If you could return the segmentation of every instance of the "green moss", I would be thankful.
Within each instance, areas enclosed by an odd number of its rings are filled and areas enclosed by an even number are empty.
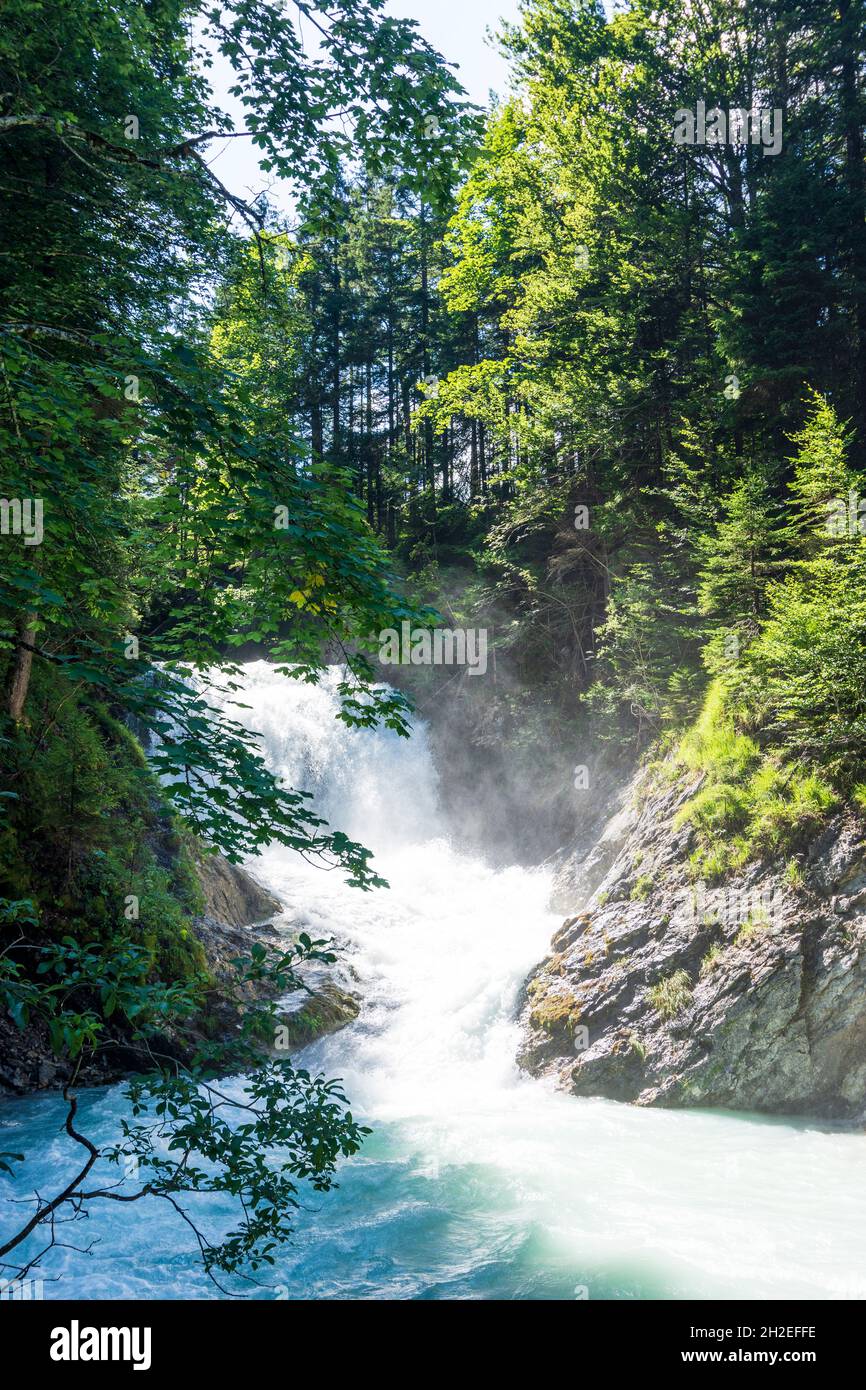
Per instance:
[[[332,986],[326,993],[317,994],[306,1000],[302,1006],[291,1014],[278,1015],[278,1026],[283,1045],[292,1048],[303,1046],[350,1023],[359,1015],[359,1004],[356,998]]]
[[[639,1057],[641,1061],[645,1061],[647,1056],[647,1049],[636,1033],[631,1032],[628,1041],[629,1050]]]
[[[0,896],[33,899],[43,928],[52,938],[69,934],[82,941],[99,943],[121,933],[150,950],[154,975],[168,981],[188,981],[204,971],[205,955],[190,927],[190,918],[204,906],[191,852],[191,837],[164,801],[139,742],[104,704],[82,702],[76,687],[57,672],[40,664],[34,671],[28,702],[28,722],[13,734],[6,749],[3,790],[25,789],[15,799],[0,802]]]
[[[536,991],[530,1013],[530,1020],[533,1025],[549,1033],[565,1032],[571,1035],[580,1021],[581,1013],[580,1001],[574,994],[566,990],[542,993],[543,988]]]

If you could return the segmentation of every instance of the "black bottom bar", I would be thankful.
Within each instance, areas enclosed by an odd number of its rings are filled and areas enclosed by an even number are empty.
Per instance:
[[[277,1373],[291,1381],[306,1376],[302,1366],[316,1363],[327,1380],[391,1358],[396,1345],[368,1339],[383,1328],[376,1303],[291,1303],[275,1301],[160,1302],[47,1300],[43,1302],[0,1302],[0,1344],[5,1362],[12,1349],[26,1349],[28,1369],[62,1385],[72,1376],[78,1383],[126,1373],[137,1376],[213,1372],[223,1385],[235,1371],[257,1380]],[[539,1343],[521,1341],[521,1324],[532,1331],[540,1315],[547,1324],[544,1359],[566,1371],[570,1363],[577,1381],[586,1383],[590,1354],[596,1379],[600,1369],[610,1372],[680,1369],[699,1376],[709,1367],[781,1370],[798,1368],[838,1371],[856,1355],[861,1318],[855,1302],[568,1302],[539,1315],[539,1303],[508,1304],[508,1323],[498,1330],[503,1304],[457,1315],[458,1324],[440,1323],[441,1311],[402,1308],[386,1318],[388,1333],[406,1328],[422,1334],[460,1329],[462,1346],[473,1349],[478,1364],[523,1351],[532,1362],[539,1355]],[[449,1337],[438,1343],[423,1342],[425,1374],[429,1375],[436,1345],[453,1372],[457,1351]],[[338,1361],[328,1362],[336,1345]],[[405,1375],[416,1375],[406,1362]],[[458,1359],[467,1370],[464,1351]]]

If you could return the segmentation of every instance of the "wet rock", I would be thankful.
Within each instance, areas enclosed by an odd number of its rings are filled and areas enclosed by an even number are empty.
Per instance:
[[[275,951],[285,950],[292,938],[291,930],[268,924],[236,928],[206,916],[195,921],[195,931],[205,950],[214,981],[208,1000],[200,1036],[231,1039],[236,1033],[241,1020],[241,1008],[246,1004],[277,1002],[275,1046],[269,1040],[262,1040],[262,1056],[293,1052],[322,1036],[338,1030],[356,1018],[360,1010],[360,999],[333,976],[334,967],[313,963],[297,968],[302,987],[286,995],[266,980],[239,984],[234,959],[249,957],[253,944],[259,943]]]
[[[302,1047],[325,1035],[335,1032],[355,1020],[360,1012],[360,1000],[357,995],[344,990],[333,981],[326,980],[308,993],[291,996],[280,1009],[279,1020],[282,1030],[275,1051],[277,1055],[285,1048],[292,1050]]]
[[[618,804],[596,855],[590,850],[559,884],[557,900],[572,912],[553,939],[553,953],[534,970],[523,995],[521,1064],[533,1073],[549,1075],[577,1096],[605,1096],[644,1105],[715,1106],[860,1124],[866,1117],[866,850],[863,825],[853,814],[835,817],[801,856],[802,880],[794,890],[782,862],[753,864],[740,875],[708,890],[692,881],[688,859],[690,827],[672,828],[676,810],[698,789],[696,780],[659,783],[645,774],[630,787],[630,804]],[[768,903],[769,912],[743,909]]]
[[[209,917],[234,927],[242,927],[266,921],[283,910],[279,900],[259,885],[249,872],[231,863],[219,854],[210,855],[202,853],[197,857],[196,866],[205,901],[205,912]]]
[[[612,781],[607,787],[599,778],[593,778],[593,807],[607,807],[607,817],[590,809],[582,819],[572,844],[557,865],[550,900],[552,909],[575,913],[585,904],[601,883],[627,840],[636,822],[635,794],[640,776]]]

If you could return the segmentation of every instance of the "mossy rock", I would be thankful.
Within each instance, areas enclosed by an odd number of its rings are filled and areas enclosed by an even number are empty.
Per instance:
[[[575,994],[566,989],[544,992],[540,990],[532,992],[532,1003],[529,1015],[530,1022],[535,1027],[549,1034],[565,1033],[571,1037],[581,1018],[581,1002]]]
[[[326,981],[306,996],[300,1006],[290,1011],[281,1011],[278,1016],[279,1032],[279,1045],[275,1050],[279,1053],[308,1045],[317,1039],[337,1031],[355,1020],[360,1013],[360,1001],[356,996],[341,989],[331,981]]]

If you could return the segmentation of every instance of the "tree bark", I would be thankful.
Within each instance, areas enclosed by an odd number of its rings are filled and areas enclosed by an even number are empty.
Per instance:
[[[29,689],[33,656],[33,649],[36,640],[35,615],[28,613],[18,623],[18,639],[12,659],[7,682],[6,703],[7,713],[14,723],[19,723],[23,716]]]

